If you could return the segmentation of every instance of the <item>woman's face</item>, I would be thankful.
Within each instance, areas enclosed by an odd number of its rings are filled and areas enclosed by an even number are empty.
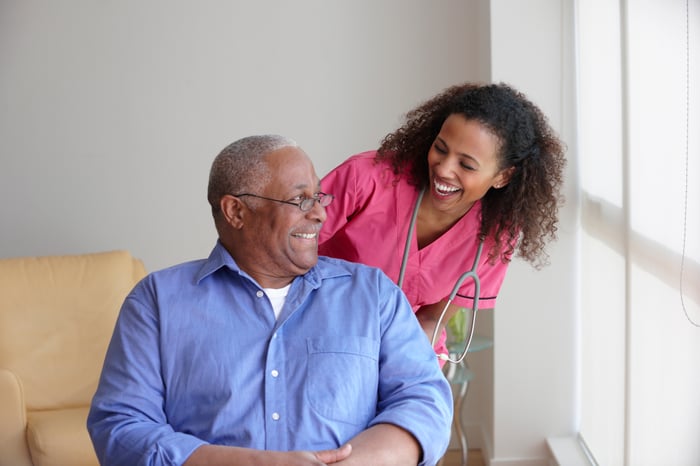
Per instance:
[[[481,199],[492,187],[499,188],[507,184],[509,170],[499,170],[498,152],[500,141],[492,132],[476,120],[469,120],[460,114],[452,114],[445,120],[428,153],[430,199],[433,209],[456,218],[465,214],[477,200]]]

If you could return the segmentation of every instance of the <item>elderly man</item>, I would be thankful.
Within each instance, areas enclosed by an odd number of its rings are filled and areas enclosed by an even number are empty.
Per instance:
[[[317,255],[317,236],[333,196],[320,192],[320,181],[308,156],[290,139],[273,135],[247,137],[231,144],[216,157],[211,168],[208,194],[219,239],[209,257],[152,273],[136,286],[123,304],[105,360],[103,371],[88,419],[88,429],[102,465],[267,465],[304,466],[332,464],[341,466],[434,465],[448,446],[453,399],[431,348],[401,291],[378,269]]]

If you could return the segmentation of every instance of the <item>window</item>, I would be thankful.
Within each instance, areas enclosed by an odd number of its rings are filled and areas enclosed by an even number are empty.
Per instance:
[[[632,0],[626,1],[588,0],[577,4],[579,67],[579,147],[582,195],[582,376],[581,435],[600,465],[694,465],[700,463],[700,304],[700,70],[700,2],[689,0]]]

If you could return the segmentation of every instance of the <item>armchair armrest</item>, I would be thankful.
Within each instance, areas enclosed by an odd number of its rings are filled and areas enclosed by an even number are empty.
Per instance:
[[[0,413],[3,413],[0,417],[0,466],[33,466],[26,441],[26,411],[21,382],[17,376],[11,371],[0,367]]]

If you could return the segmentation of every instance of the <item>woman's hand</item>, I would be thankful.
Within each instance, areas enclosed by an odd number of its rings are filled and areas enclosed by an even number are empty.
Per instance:
[[[439,337],[449,321],[461,308],[455,304],[450,304],[445,315],[440,323],[437,334],[435,332],[440,316],[444,309],[448,301],[444,300],[434,304],[422,306],[415,314],[422,328],[433,345],[439,340]]]

